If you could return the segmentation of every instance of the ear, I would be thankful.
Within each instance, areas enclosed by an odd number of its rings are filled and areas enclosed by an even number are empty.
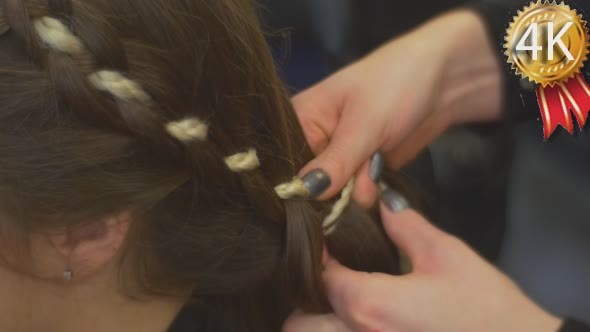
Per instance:
[[[119,252],[127,236],[131,220],[131,213],[127,212],[115,216],[92,222],[76,226],[71,227],[64,232],[58,235],[51,235],[50,240],[58,251],[63,256],[65,264],[64,271],[67,269],[72,271],[74,275],[74,280],[78,280],[87,278],[97,273],[113,261]]]

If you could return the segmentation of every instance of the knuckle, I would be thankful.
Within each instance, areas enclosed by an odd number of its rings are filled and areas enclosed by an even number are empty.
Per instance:
[[[344,285],[338,285],[341,297],[338,298],[340,306],[344,309],[344,314],[348,319],[359,331],[374,332],[387,331],[383,328],[386,317],[384,310],[385,306],[382,301],[389,303],[390,297],[383,297],[384,287],[388,285],[388,280],[382,280],[379,275],[373,274],[364,274],[356,276],[354,280],[350,280]],[[390,294],[389,288],[386,292]]]
[[[299,316],[296,318],[292,317],[285,322],[282,328],[282,332],[308,332],[313,325],[313,331],[320,332],[339,332],[338,326],[337,319],[334,315],[328,314],[327,315],[307,316]]]
[[[363,286],[370,282],[366,277],[362,276],[356,276],[345,279],[338,279],[338,281],[334,280],[331,284],[334,294],[338,294],[338,298],[342,305],[347,308],[353,308],[366,296],[366,292],[363,288]]]
[[[299,316],[295,318],[294,317],[290,317],[284,324],[282,328],[282,332],[301,332],[305,331],[305,323],[302,321],[306,319],[305,316]]]
[[[282,331],[283,332],[296,332],[300,331],[297,324],[297,321],[293,319],[288,319],[283,326]]]
[[[330,149],[325,151],[322,159],[323,163],[328,170],[336,176],[341,177],[348,175],[349,167],[348,163],[344,161],[344,157],[346,154],[345,149],[339,145],[335,145],[330,147]]]
[[[353,283],[345,281],[341,281],[337,279],[332,280],[327,280],[329,287],[328,292],[331,294],[327,294],[331,297],[337,298],[340,303],[345,307],[349,307],[354,304],[357,296],[359,296],[358,291]]]
[[[306,139],[308,143],[314,150],[318,150],[322,148],[327,144],[328,138],[321,126],[318,125],[314,120],[309,118],[305,116],[300,116],[299,120],[303,130]]]
[[[366,294],[356,296],[350,307],[350,317],[362,331],[378,331],[378,326],[379,326],[381,306],[375,298],[375,296],[369,296]]]

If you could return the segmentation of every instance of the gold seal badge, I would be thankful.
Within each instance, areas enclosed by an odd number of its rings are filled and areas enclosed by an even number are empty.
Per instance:
[[[540,0],[527,6],[515,16],[507,31],[505,48],[508,61],[516,72],[523,77],[544,87],[552,87],[557,83],[566,81],[578,74],[583,67],[588,55],[589,37],[587,26],[581,15],[564,3],[549,2]]]

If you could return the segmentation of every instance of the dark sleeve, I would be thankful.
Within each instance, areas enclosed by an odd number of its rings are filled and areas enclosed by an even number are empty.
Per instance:
[[[560,329],[559,332],[590,332],[590,326],[586,325],[583,323],[571,319],[567,319],[564,323]]]
[[[528,84],[528,89],[524,89],[521,84],[520,80],[507,62],[504,53],[505,36],[506,30],[519,8],[513,5],[501,4],[496,2],[482,1],[471,6],[482,18],[487,26],[490,39],[502,64],[503,73],[505,119],[516,122],[529,119],[535,119],[539,113],[533,109],[538,106],[536,102],[535,87],[532,83]]]
[[[499,57],[504,65],[503,75],[504,77],[504,105],[506,114],[506,118],[516,121],[537,117],[539,112],[532,109],[538,107],[536,100],[536,96],[532,89],[523,89],[518,78],[513,72],[512,68],[507,63],[504,53],[504,37],[509,24],[519,9],[523,7],[525,3],[521,4],[517,7],[482,1],[471,7],[480,15],[487,25],[490,39],[496,48]],[[566,319],[558,332],[590,332],[590,326],[578,321],[571,319]],[[590,4],[585,4],[577,8],[586,17],[590,8]]]

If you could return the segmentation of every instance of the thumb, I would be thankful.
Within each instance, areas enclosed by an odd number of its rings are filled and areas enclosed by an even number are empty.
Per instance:
[[[410,259],[415,270],[429,268],[433,263],[432,259],[437,254],[443,253],[444,245],[450,236],[434,226],[421,215],[415,211],[407,208],[407,204],[402,196],[398,193],[390,189],[383,191],[381,198],[381,217],[386,232],[390,238]]]
[[[291,315],[285,323],[281,332],[307,332],[311,331],[316,332],[353,332],[344,324],[345,323],[334,314],[315,315],[309,314],[304,314],[298,311]]]
[[[387,307],[382,301],[384,298],[386,303],[390,302],[399,286],[396,278],[387,274],[359,272],[350,269],[333,260],[329,260],[323,273],[323,277],[326,293],[334,311],[338,317],[355,330],[364,331],[377,331],[377,326],[382,325],[377,317],[383,317],[383,311]]]

